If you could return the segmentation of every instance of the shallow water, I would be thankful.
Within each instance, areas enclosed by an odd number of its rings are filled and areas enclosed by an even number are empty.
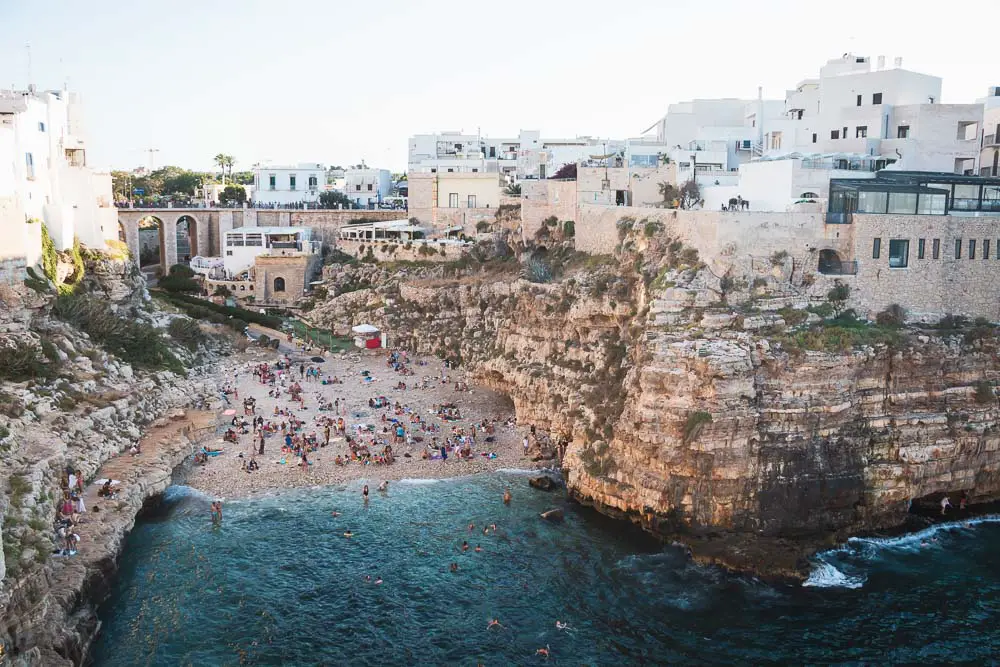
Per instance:
[[[210,526],[207,498],[185,487],[170,487],[162,508],[140,520],[127,542],[120,575],[100,615],[104,624],[92,654],[96,665],[369,665],[543,664],[534,649],[550,645],[552,664],[930,663],[961,660],[990,665],[1000,653],[1000,524],[990,521],[934,528],[925,534],[890,540],[857,540],[819,557],[809,586],[774,586],[691,563],[680,550],[656,544],[626,526],[527,487],[525,477],[512,472],[441,481],[393,483],[387,497],[374,491],[367,509],[360,500],[360,483],[340,488],[304,489],[226,505],[223,527]],[[537,514],[554,506],[566,506],[566,522],[550,525]],[[514,502],[505,507],[500,500],[505,484],[514,488]],[[483,547],[482,553],[459,551],[463,539]],[[497,535],[482,536],[481,527],[497,522]],[[485,629],[492,617],[500,619],[504,629]],[[385,579],[381,586],[364,580],[366,575]],[[568,623],[572,630],[556,630],[556,619]]]

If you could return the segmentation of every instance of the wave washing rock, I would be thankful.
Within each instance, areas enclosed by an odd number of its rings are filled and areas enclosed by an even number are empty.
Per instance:
[[[688,543],[696,557],[764,574],[802,577],[809,553],[851,534],[894,527],[906,521],[911,500],[943,493],[967,494],[971,504],[1000,498],[1000,438],[997,401],[991,384],[997,379],[998,339],[992,326],[978,335],[924,330],[921,335],[877,330],[843,344],[844,329],[808,329],[820,318],[788,304],[809,305],[809,295],[776,271],[723,282],[683,248],[627,236],[617,257],[569,258],[560,280],[539,284],[521,279],[514,269],[488,266],[451,277],[411,276],[367,284],[364,309],[344,311],[337,296],[318,306],[318,324],[372,322],[383,327],[393,345],[461,362],[478,382],[509,395],[521,425],[533,425],[567,441],[562,464],[571,496],[606,513],[635,521],[654,534]],[[778,312],[756,312],[770,306],[803,325],[793,329]]]

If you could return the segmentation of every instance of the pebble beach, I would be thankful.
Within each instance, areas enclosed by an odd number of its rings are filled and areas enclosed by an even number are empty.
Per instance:
[[[402,376],[386,364],[386,350],[320,354],[283,344],[278,352],[253,347],[219,367],[220,385],[227,385],[236,392],[228,395],[227,414],[221,415],[217,439],[203,444],[222,453],[209,457],[205,465],[194,465],[187,471],[185,484],[218,498],[242,498],[286,488],[344,484],[357,480],[376,486],[384,480],[449,478],[506,469],[539,467],[523,454],[520,434],[507,420],[513,416],[512,406],[501,394],[470,384],[463,371],[446,368],[443,360],[410,356],[407,365],[414,374]],[[256,399],[255,416],[263,416],[265,420],[282,421],[282,417],[274,415],[275,408],[293,411],[304,423],[301,433],[316,433],[321,443],[324,439],[323,418],[343,415],[350,434],[358,424],[373,425],[379,434],[385,425],[381,418],[386,409],[369,407],[369,399],[382,397],[440,426],[439,442],[453,430],[496,419],[496,427],[490,443],[483,434],[477,437],[471,461],[450,456],[445,460],[420,458],[431,435],[412,430],[413,440],[423,437],[424,441],[394,447],[395,461],[391,464],[335,463],[337,455],[350,459],[346,438],[332,434],[329,444],[308,455],[311,465],[300,467],[298,457],[283,453],[280,433],[266,437],[264,455],[255,454],[252,433],[239,435],[236,444],[222,439],[234,416],[242,416],[244,399]],[[269,397],[270,386],[253,375],[252,368],[264,363],[272,365],[281,360],[291,360],[293,367],[288,377],[302,386],[304,410],[285,391],[277,398]],[[458,406],[462,419],[446,422],[436,416],[437,406],[448,403]],[[299,366],[318,368],[322,374],[317,382],[300,378]],[[321,399],[330,402],[340,400],[340,413],[318,410]],[[242,465],[253,455],[260,469],[248,473]],[[322,384],[321,380],[338,378],[343,384]],[[400,381],[406,383],[407,389],[396,388]],[[427,388],[419,388],[426,378]],[[483,454],[496,453],[495,459]],[[464,390],[455,390],[458,382]]]

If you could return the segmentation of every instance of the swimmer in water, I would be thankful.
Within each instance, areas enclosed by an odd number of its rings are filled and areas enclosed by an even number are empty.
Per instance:
[[[337,511],[332,511],[330,516],[337,517],[341,516],[341,513]]]
[[[468,542],[467,541],[463,541],[461,548],[462,551],[464,552],[468,550],[469,548]]]
[[[454,562],[450,564],[450,571],[453,572],[457,572],[459,568],[458,567],[458,563]]]
[[[480,545],[477,545],[474,550],[477,553],[482,551],[482,549]]]
[[[363,486],[363,494],[364,502],[367,503],[369,498],[369,488],[367,484]]]
[[[546,647],[537,649],[535,655],[543,656],[546,658],[550,657],[549,646],[550,645],[546,645]]]
[[[503,497],[503,500],[504,504],[510,504],[511,500],[511,494],[509,489],[505,489]]]
[[[470,522],[469,526],[468,527],[468,531],[471,532],[473,531],[475,527],[473,523]]]
[[[343,533],[343,535],[344,537],[350,539],[353,535],[354,534],[350,531],[347,531]]]
[[[386,480],[383,480],[380,484],[378,488],[379,492],[386,493],[388,489],[388,484],[390,483]]]
[[[382,578],[379,577],[378,576],[374,582],[375,585],[379,585],[383,583],[383,582]]]
[[[571,630],[567,623],[564,623],[556,619],[555,626],[558,630]]]
[[[365,575],[365,580],[366,582],[370,582],[371,580],[371,576],[369,575]]]
[[[500,620],[494,618],[494,619],[490,620],[489,625],[488,623],[487,630],[488,630],[494,627],[497,627],[502,629],[504,626],[498,621]]]
[[[490,528],[495,535],[497,528],[497,527],[495,523],[494,523],[490,525]]]

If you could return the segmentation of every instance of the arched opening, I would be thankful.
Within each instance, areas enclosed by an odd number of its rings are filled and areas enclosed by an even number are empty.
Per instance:
[[[273,292],[285,292],[285,280],[281,277],[276,277],[273,282]]]
[[[799,199],[816,199],[820,196],[816,193],[807,191],[800,194]]]
[[[839,275],[843,273],[842,261],[839,255],[836,251],[829,249],[820,250],[818,264],[818,272],[822,274]]]
[[[119,220],[118,225],[118,238],[119,242],[127,244],[127,237],[125,227]]]
[[[163,225],[161,220],[155,216],[145,216],[138,221],[139,232],[139,260],[140,268],[160,266],[164,255]]]
[[[176,247],[177,263],[190,264],[191,257],[199,255],[197,241],[198,221],[190,215],[183,215],[178,218],[176,226]]]

